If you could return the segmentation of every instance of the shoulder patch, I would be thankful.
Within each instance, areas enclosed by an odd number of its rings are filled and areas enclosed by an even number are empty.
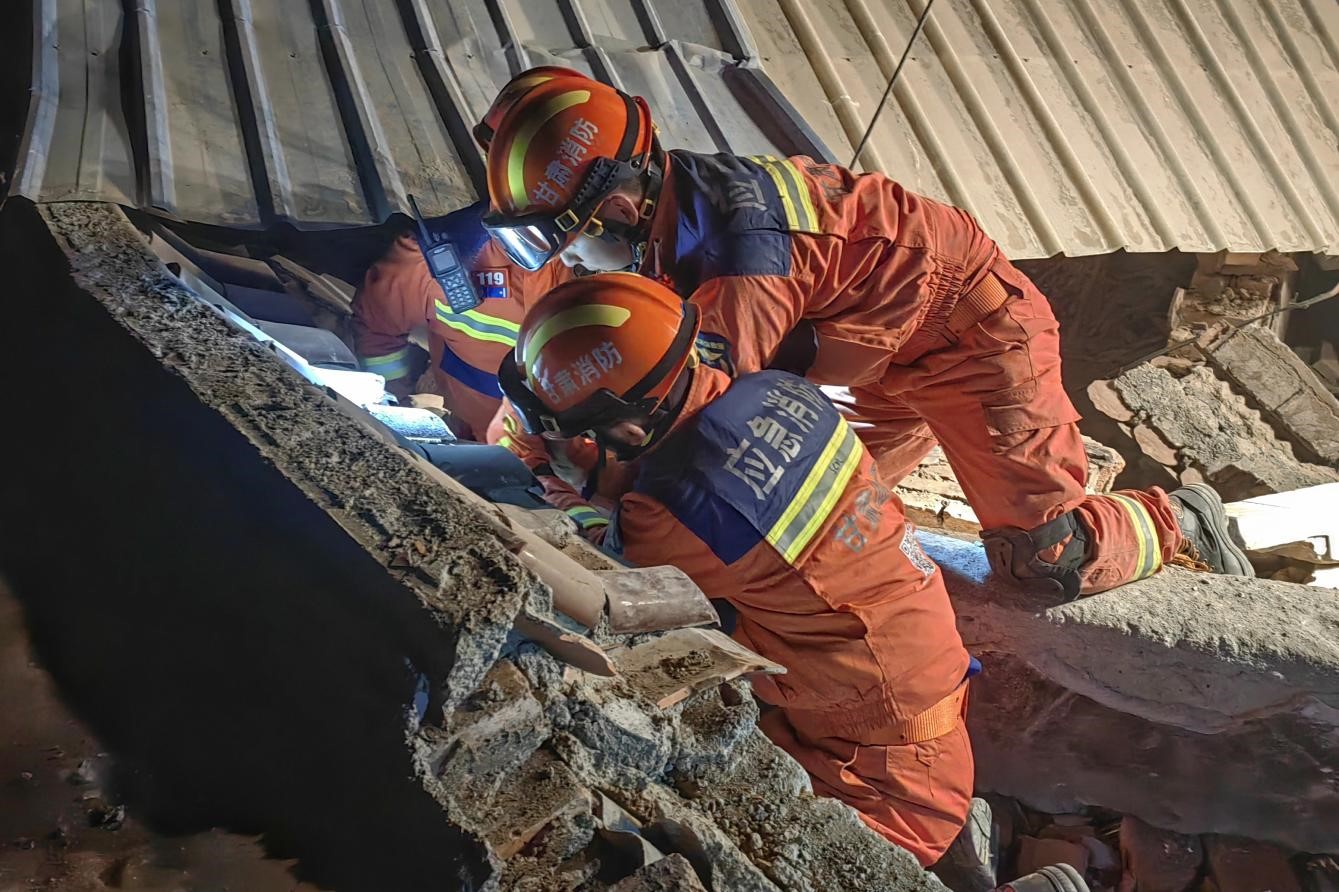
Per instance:
[[[726,337],[706,332],[698,332],[695,345],[702,363],[710,367],[725,372],[733,378],[736,374],[736,368],[730,354],[732,345]]]
[[[674,280],[680,291],[689,293],[711,277],[744,275],[789,275],[791,270],[791,239],[785,207],[775,181],[763,166],[744,158],[730,155],[701,155],[677,151],[671,153],[675,198],[678,205],[678,222],[675,240]]]
[[[690,426],[676,435],[687,438],[683,448],[657,453],[666,457],[644,465],[637,487],[653,495],[728,565],[762,541],[767,541],[788,564],[797,563],[825,524],[862,457],[857,437],[819,390],[801,379],[781,372],[761,372],[739,378],[729,391],[701,411]]]

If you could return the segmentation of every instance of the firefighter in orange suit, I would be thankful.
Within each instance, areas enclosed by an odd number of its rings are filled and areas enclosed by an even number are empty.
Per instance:
[[[810,773],[815,791],[848,802],[880,834],[914,853],[926,866],[937,860],[963,826],[971,800],[974,764],[963,719],[967,678],[979,668],[961,643],[941,574],[919,547],[895,497],[853,430],[813,384],[785,372],[767,371],[734,378],[696,361],[697,309],[654,281],[629,273],[607,273],[570,282],[548,295],[524,320],[514,357],[500,372],[508,396],[532,428],[570,437],[590,431],[599,442],[639,465],[635,485],[621,500],[605,539],[606,548],[636,565],[669,563],[683,569],[710,597],[728,599],[738,611],[736,639],[787,668],[787,674],[754,680],[755,694],[778,709],[764,717],[763,729]]]
[[[862,174],[802,157],[782,159],[660,150],[646,102],[575,73],[549,72],[523,88],[511,88],[489,115],[488,173],[491,207],[484,224],[519,266],[541,270],[557,259],[592,270],[632,269],[666,284],[698,308],[702,321],[697,350],[705,362],[735,376],[777,364],[780,344],[799,333],[809,338],[807,354],[784,363],[813,382],[849,387],[864,440],[887,483],[899,480],[939,441],[984,528],[983,539],[995,570],[1011,581],[1075,597],[1146,577],[1171,560],[1235,575],[1251,575],[1245,556],[1229,537],[1221,501],[1207,486],[1087,495],[1087,464],[1074,410],[1061,385],[1058,327],[1045,298],[964,212],[909,192],[881,174]]]

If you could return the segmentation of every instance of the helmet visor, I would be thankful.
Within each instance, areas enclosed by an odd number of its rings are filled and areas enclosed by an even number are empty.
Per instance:
[[[569,240],[567,232],[562,231],[551,218],[532,216],[520,220],[492,225],[485,219],[485,225],[491,235],[502,247],[512,261],[525,270],[537,271],[554,258],[566,247]]]

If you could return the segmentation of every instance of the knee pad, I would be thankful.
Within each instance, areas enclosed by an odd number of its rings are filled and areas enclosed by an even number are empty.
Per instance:
[[[992,570],[1015,585],[1030,590],[1045,590],[1062,596],[1067,601],[1078,598],[1081,584],[1080,570],[1086,561],[1088,550],[1088,532],[1072,510],[1030,530],[1013,527],[1004,527],[981,531],[981,536]],[[1064,542],[1063,546],[1055,560],[1042,559],[1041,553]]]

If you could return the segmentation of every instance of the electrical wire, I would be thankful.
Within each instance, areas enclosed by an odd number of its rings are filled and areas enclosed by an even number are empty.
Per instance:
[[[904,65],[917,38],[924,26],[935,0],[928,0],[918,19],[905,48],[888,82],[884,92],[866,129],[853,154],[849,167],[854,168],[870,137],[873,129],[898,79]]]

